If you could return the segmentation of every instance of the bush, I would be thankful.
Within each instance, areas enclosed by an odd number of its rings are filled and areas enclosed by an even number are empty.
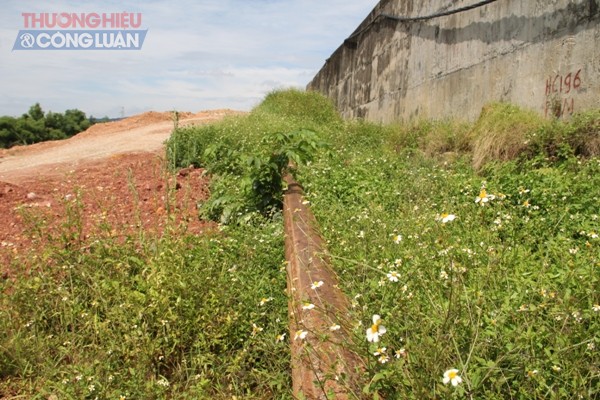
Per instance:
[[[219,123],[205,127],[177,129],[167,143],[167,153],[172,167],[187,166],[191,164],[204,167],[213,176],[210,199],[201,207],[201,214],[206,218],[228,224],[257,221],[256,216],[272,217],[281,210],[285,173],[294,174],[296,168],[311,160],[325,145],[316,132],[331,129],[340,122],[332,106],[323,96],[314,93],[289,90],[272,92],[264,101],[248,115],[229,118]]]
[[[341,123],[341,119],[334,107],[332,101],[317,92],[309,91],[303,91],[296,89],[289,89],[287,90],[277,90],[272,92],[267,95],[260,105],[255,108],[254,112],[266,112],[275,114],[287,119],[303,121],[310,121],[315,124],[320,125],[325,125]]]
[[[587,157],[600,157],[600,110],[592,110],[587,112],[576,114],[567,126],[567,139],[575,154]]]
[[[472,128],[471,134],[474,138],[473,151],[473,165],[476,170],[480,170],[486,163],[493,161],[506,161],[513,160],[523,154],[528,147],[528,137],[534,132],[549,123],[533,111],[525,111],[516,106],[506,103],[495,103],[484,107],[479,118]]]

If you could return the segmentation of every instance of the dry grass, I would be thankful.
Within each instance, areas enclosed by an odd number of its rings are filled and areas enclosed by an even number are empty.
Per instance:
[[[600,156],[600,110],[595,110],[575,115],[572,120],[570,126],[572,130],[568,134],[567,139],[575,154],[588,157]]]
[[[524,152],[528,146],[528,136],[548,122],[533,111],[527,111],[506,103],[493,103],[483,108],[481,115],[471,130],[471,134],[474,139],[473,148],[473,167],[479,171],[485,164],[491,161],[506,161],[514,159]]]
[[[549,120],[530,110],[525,110],[509,103],[491,103],[483,108],[480,116],[475,123],[467,123],[456,120],[445,120],[439,121],[425,120],[404,124],[397,124],[387,127],[373,126],[379,135],[388,130],[385,141],[397,152],[407,149],[417,150],[427,157],[448,161],[465,154],[471,156],[473,168],[479,171],[488,163],[514,160],[520,157],[528,158],[542,156],[552,160],[562,159],[566,157],[575,156],[587,158],[600,156],[600,110],[594,110],[576,114],[565,120],[554,119]]]
[[[422,120],[409,124],[400,124],[390,127],[391,133],[388,138],[391,147],[398,151],[407,148],[419,149],[425,155],[432,158],[445,157],[448,153],[459,154],[469,153],[472,149],[472,139],[469,124],[463,122],[451,120],[435,121]]]
[[[430,123],[430,127],[425,131],[423,136],[419,140],[419,148],[427,155],[431,157],[436,157],[450,153],[456,153],[460,154],[472,151],[472,137],[468,124],[458,121],[440,121],[438,122]]]

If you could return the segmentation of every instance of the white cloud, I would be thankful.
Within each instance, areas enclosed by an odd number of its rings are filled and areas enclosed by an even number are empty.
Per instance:
[[[306,85],[330,55],[367,15],[376,4],[377,0],[344,1],[340,0],[188,0],[135,2],[131,0],[118,1],[56,1],[51,4],[29,1],[8,0],[3,5],[3,12],[0,16],[0,83],[4,94],[0,102],[0,115],[18,115],[26,111],[32,103],[39,102],[45,110],[62,111],[69,108],[77,108],[96,116],[118,116],[123,106],[127,115],[151,109],[160,110],[180,109],[193,111],[221,107],[248,109],[256,105],[265,94],[274,88]],[[149,31],[141,51],[11,51],[18,31],[23,28],[22,12],[142,12],[142,27]]]

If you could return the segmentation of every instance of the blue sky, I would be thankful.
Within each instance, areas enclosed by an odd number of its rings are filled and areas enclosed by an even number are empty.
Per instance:
[[[126,116],[145,111],[197,111],[216,108],[251,109],[271,90],[283,87],[305,87],[331,54],[371,11],[379,0],[238,0],[112,1],[32,1],[4,0],[0,20],[0,115],[20,115],[37,101],[45,111],[61,112],[75,107],[91,115],[116,117],[124,110]],[[142,13],[142,29],[149,29],[141,51],[12,51],[18,31],[25,28],[22,13],[58,12],[79,13],[111,13],[124,11]]]

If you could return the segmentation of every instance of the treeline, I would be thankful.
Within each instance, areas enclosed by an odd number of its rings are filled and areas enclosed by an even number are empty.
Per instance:
[[[27,113],[18,118],[7,116],[0,117],[0,148],[9,148],[16,145],[26,145],[44,141],[65,139],[85,130],[95,123],[107,121],[107,117],[100,120],[92,117],[87,118],[85,113],[77,109],[67,110],[63,113],[58,113],[50,112],[44,113],[39,103],[34,104]]]

